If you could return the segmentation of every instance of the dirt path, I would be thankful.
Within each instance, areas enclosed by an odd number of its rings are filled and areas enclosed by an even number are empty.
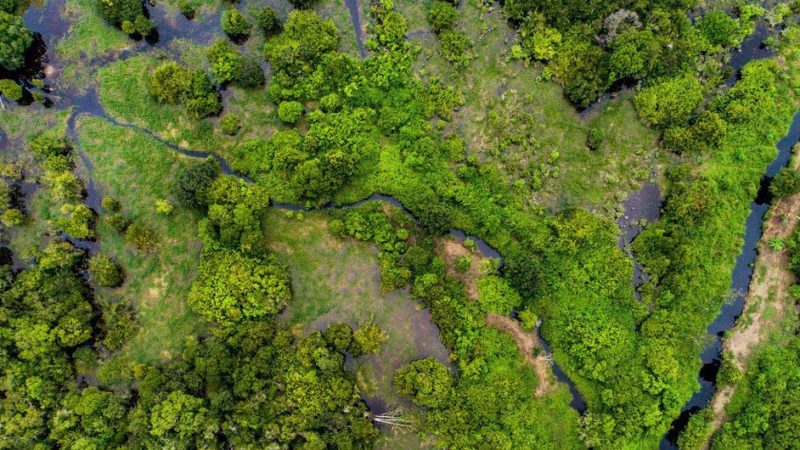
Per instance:
[[[535,393],[538,398],[552,391],[554,386],[554,378],[551,369],[548,357],[543,353],[537,356],[533,356],[533,352],[535,348],[541,348],[538,338],[535,334],[523,330],[519,322],[509,317],[494,313],[488,313],[486,317],[486,323],[490,326],[507,333],[512,337],[524,359],[524,362],[532,367],[536,373],[539,380]]]
[[[771,209],[765,222],[762,237],[759,243],[759,253],[745,302],[745,312],[723,342],[723,353],[732,355],[732,362],[743,372],[746,368],[752,351],[768,338],[769,330],[781,320],[785,311],[792,307],[785,302],[789,295],[788,290],[794,281],[794,275],[788,270],[789,258],[786,251],[776,251],[769,248],[769,242],[775,239],[787,240],[800,221],[800,193],[778,201]],[[719,430],[726,418],[725,408],[735,393],[735,386],[727,385],[718,390],[710,402],[714,415],[712,426],[714,431]],[[774,309],[775,314],[765,314],[770,306]],[[793,166],[798,170],[798,157]]]

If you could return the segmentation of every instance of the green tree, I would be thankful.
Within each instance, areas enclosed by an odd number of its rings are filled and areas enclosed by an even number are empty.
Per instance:
[[[208,193],[214,180],[219,176],[219,164],[212,158],[207,158],[203,163],[199,164],[181,166],[177,171],[175,178],[173,189],[176,197],[181,204],[187,207],[194,208],[202,208],[207,206],[208,200]]]
[[[447,367],[435,359],[429,357],[413,361],[400,368],[394,375],[394,384],[400,394],[410,397],[416,405],[432,408],[436,408],[450,400],[452,389],[452,377]]]
[[[231,37],[237,38],[249,35],[252,26],[243,15],[236,9],[231,8],[224,11],[221,17],[221,27],[224,32]]]
[[[648,124],[654,126],[666,127],[685,124],[703,99],[703,92],[699,81],[694,74],[685,74],[658,83],[641,90],[635,97],[634,104],[640,117]]]
[[[770,191],[775,197],[780,198],[796,194],[796,193],[800,192],[800,172],[788,167],[784,167],[777,173],[769,185]]]
[[[388,338],[387,334],[382,330],[373,322],[363,322],[358,329],[354,333],[350,349],[352,354],[357,357],[364,355],[380,353],[383,344]]]
[[[219,427],[217,421],[205,406],[203,399],[178,391],[170,393],[163,401],[153,407],[150,417],[150,433],[154,436],[161,438],[163,442],[184,447],[202,447],[210,445],[215,446],[217,440],[215,436]]]
[[[103,253],[96,253],[89,261],[89,272],[92,277],[99,286],[108,287],[114,287],[119,285],[123,280],[123,276],[120,267],[107,255]]]
[[[281,121],[287,124],[296,124],[302,116],[304,111],[304,106],[300,102],[294,101],[284,101],[279,104],[278,109],[278,115]]]
[[[270,37],[280,32],[282,25],[280,20],[275,10],[269,7],[265,7],[258,10],[254,13],[256,24],[265,37]]]
[[[23,64],[25,51],[29,48],[33,41],[33,34],[24,24],[22,17],[16,16],[0,10],[0,65],[9,71],[13,71],[20,68]]]
[[[93,215],[91,210],[86,205],[80,204],[63,204],[60,209],[62,217],[55,220],[55,225],[62,231],[74,238],[81,239],[87,239],[95,237],[95,233],[92,227],[92,223]]]
[[[7,79],[0,79],[0,93],[9,99],[13,101],[19,101],[23,96],[23,91],[22,86],[13,80]]]
[[[447,2],[436,0],[431,3],[427,13],[427,19],[434,32],[438,34],[443,31],[452,29],[458,21],[458,10],[451,4]]]

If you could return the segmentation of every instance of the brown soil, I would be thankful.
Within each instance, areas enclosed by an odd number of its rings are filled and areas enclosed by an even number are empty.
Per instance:
[[[723,352],[732,356],[731,362],[744,372],[746,368],[752,351],[767,339],[769,332],[782,318],[784,313],[792,307],[786,302],[789,297],[788,289],[794,283],[794,275],[788,270],[789,258],[786,251],[776,251],[769,248],[769,242],[776,238],[787,240],[800,221],[800,193],[780,200],[772,207],[763,225],[764,229],[759,245],[759,252],[753,275],[745,301],[745,312],[723,343]],[[735,393],[736,386],[725,386],[719,389],[710,402],[714,415],[712,426],[714,431],[719,430],[726,418],[725,408]],[[770,306],[774,309],[775,314],[764,314]]]
[[[534,357],[533,352],[535,348],[542,348],[536,334],[523,330],[519,322],[509,317],[494,313],[488,313],[486,317],[486,323],[490,326],[507,333],[512,337],[516,344],[521,355],[523,356],[525,364],[530,365],[536,373],[539,380],[535,393],[538,398],[552,391],[554,386],[554,379],[548,358],[544,353]]]
[[[447,275],[459,280],[464,284],[468,298],[472,300],[478,300],[478,295],[477,280],[483,276],[482,268],[485,258],[482,258],[478,252],[472,253],[461,243],[449,238],[444,238],[439,243],[438,253],[444,258],[446,265],[446,269]],[[457,258],[464,255],[469,255],[471,258],[471,265],[469,270],[465,272],[459,272],[456,268]]]

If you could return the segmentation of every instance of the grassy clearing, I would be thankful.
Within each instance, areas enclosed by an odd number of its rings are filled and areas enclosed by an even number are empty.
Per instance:
[[[100,288],[95,290],[98,300],[111,300],[126,299],[135,306],[139,328],[137,333],[122,354],[140,362],[163,361],[177,356],[186,338],[197,334],[205,328],[201,320],[187,307],[186,300],[190,286],[194,278],[201,245],[196,238],[196,219],[195,214],[177,207],[169,217],[155,213],[155,199],[163,198],[172,202],[170,185],[174,171],[183,163],[173,152],[142,133],[110,125],[100,119],[90,118],[80,120],[79,129],[80,144],[94,167],[93,179],[104,195],[110,195],[121,202],[123,214],[130,219],[146,224],[156,230],[160,238],[159,248],[151,254],[142,255],[125,246],[123,235],[116,232],[100,221],[98,227],[101,247],[122,265],[126,273],[126,282],[117,289]]]
[[[270,246],[288,266],[292,281],[293,299],[281,318],[304,332],[324,327],[333,321],[343,321],[355,326],[372,318],[389,336],[381,355],[361,358],[354,363],[359,387],[371,406],[396,405],[411,406],[395,394],[391,381],[394,371],[407,362],[430,355],[445,361],[448,352],[438,339],[438,328],[432,323],[429,312],[410,299],[407,289],[382,294],[379,271],[374,246],[350,240],[340,241],[327,231],[327,215],[317,212],[307,213],[302,221],[295,218],[287,218],[284,211],[270,210],[265,222],[266,236]],[[384,448],[398,448],[397,443],[409,438],[405,435]]]

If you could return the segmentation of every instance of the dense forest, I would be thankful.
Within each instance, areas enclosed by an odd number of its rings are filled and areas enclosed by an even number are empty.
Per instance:
[[[415,0],[44,0],[0,0],[0,448],[428,448],[668,448],[790,448],[796,445],[800,390],[795,277],[800,275],[800,173],[789,155],[800,134],[796,113],[800,91],[800,2],[705,1]]]

